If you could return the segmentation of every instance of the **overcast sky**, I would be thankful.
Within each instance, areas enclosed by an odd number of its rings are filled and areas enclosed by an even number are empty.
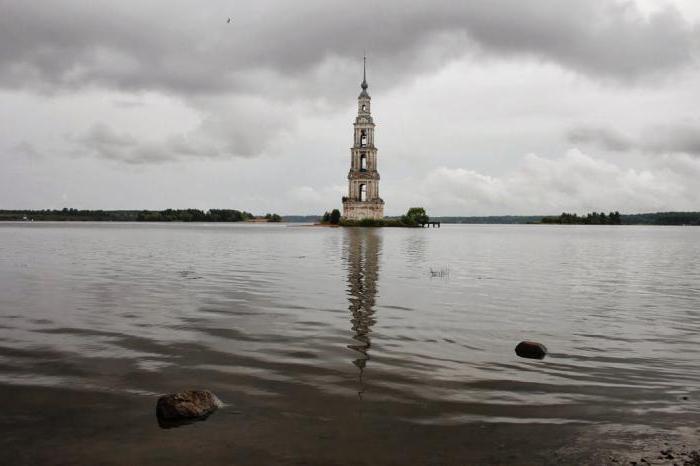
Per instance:
[[[671,210],[700,210],[700,3],[696,0],[484,0],[478,1],[344,0],[168,1],[0,0],[0,208],[87,208],[91,209],[236,208],[260,213],[313,214],[340,207],[350,161],[353,120],[362,77],[362,54],[367,50],[369,92],[373,98],[381,188],[387,215],[400,214],[412,205],[424,205],[432,215],[552,214],[564,211],[619,210],[626,213]]]

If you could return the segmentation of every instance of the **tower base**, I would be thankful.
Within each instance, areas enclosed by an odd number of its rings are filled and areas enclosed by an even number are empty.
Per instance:
[[[367,218],[376,219],[384,219],[384,201],[380,199],[365,201],[359,201],[344,199],[343,202],[343,218],[350,220],[359,220]]]

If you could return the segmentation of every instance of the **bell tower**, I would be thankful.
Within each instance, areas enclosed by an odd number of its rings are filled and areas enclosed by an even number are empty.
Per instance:
[[[351,164],[348,176],[348,195],[343,198],[343,218],[353,220],[360,220],[364,218],[380,219],[384,218],[384,202],[379,196],[379,174],[377,170],[377,149],[374,143],[374,132],[375,126],[371,113],[371,98],[367,91],[368,86],[366,78],[366,56],[363,60],[363,80],[361,84],[362,90],[358,98],[358,113],[354,125],[354,143],[351,149]]]

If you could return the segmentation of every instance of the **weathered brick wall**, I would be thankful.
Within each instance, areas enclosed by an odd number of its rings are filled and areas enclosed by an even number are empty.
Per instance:
[[[364,202],[347,200],[343,202],[343,219],[360,220],[364,218],[381,219],[384,217],[384,204],[381,200]]]

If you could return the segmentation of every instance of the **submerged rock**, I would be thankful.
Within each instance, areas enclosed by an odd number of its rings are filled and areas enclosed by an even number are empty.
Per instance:
[[[157,402],[156,413],[159,420],[169,421],[173,421],[203,418],[211,414],[224,404],[211,392],[207,390],[189,390],[183,392],[161,396]]]
[[[543,344],[531,341],[522,341],[516,346],[515,351],[517,355],[524,358],[537,359],[543,359],[547,353],[547,348]]]

